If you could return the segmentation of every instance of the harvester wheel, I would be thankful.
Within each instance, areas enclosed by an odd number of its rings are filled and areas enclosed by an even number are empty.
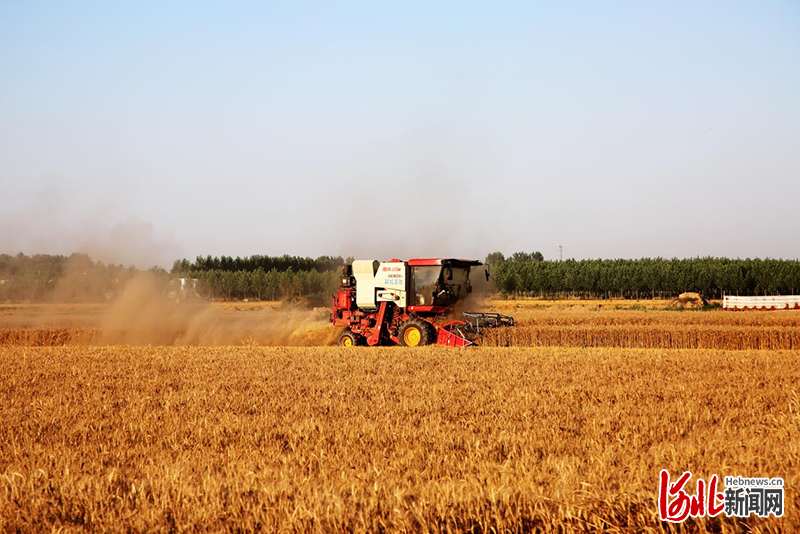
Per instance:
[[[418,346],[427,345],[434,341],[431,333],[432,329],[430,323],[415,319],[411,319],[404,323],[400,328],[398,335],[399,340],[401,345],[406,346]]]
[[[436,327],[432,324],[426,321],[423,323],[428,330],[428,344],[436,344],[437,342],[438,333]]]
[[[338,346],[345,347],[352,347],[358,345],[358,337],[351,331],[348,330],[339,335],[338,342],[337,341]]]

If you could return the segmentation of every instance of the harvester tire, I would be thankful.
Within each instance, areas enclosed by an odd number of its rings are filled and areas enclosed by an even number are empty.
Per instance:
[[[359,337],[352,332],[348,330],[341,333],[336,344],[341,347],[353,347],[359,345]]]
[[[420,346],[427,345],[435,341],[434,337],[435,329],[433,329],[431,324],[426,321],[415,319],[410,319],[403,324],[400,328],[398,334],[399,341],[402,346]]]
[[[425,321],[424,323],[428,330],[428,344],[437,344],[438,332],[435,326],[429,322]]]

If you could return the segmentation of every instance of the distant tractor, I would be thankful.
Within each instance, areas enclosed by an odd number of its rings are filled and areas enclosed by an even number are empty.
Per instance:
[[[469,278],[470,268],[481,265],[480,261],[432,258],[403,261],[396,259],[384,263],[374,260],[358,260],[344,267],[339,289],[333,300],[333,308],[330,319],[334,326],[345,328],[338,338],[339,346],[374,345],[391,345],[418,346],[435,344],[458,347],[473,345],[481,329],[503,326],[513,326],[514,318],[496,313],[463,312],[459,318],[454,318],[455,309],[460,307],[472,290]]]

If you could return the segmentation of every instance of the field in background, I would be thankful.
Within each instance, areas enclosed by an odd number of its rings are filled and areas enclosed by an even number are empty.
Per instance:
[[[565,346],[588,347],[663,348],[692,348],[738,350],[800,350],[800,310],[765,312],[758,311],[740,312],[724,311],[720,309],[698,310],[676,309],[669,307],[670,301],[527,301],[491,301],[494,308],[516,318],[516,328],[491,331],[482,340],[482,344],[489,346]]]
[[[147,530],[153,527],[251,529],[294,531],[467,530],[550,528],[565,524],[576,529],[657,530],[657,475],[663,467],[675,473],[784,477],[787,489],[785,518],[701,521],[693,527],[734,533],[744,528],[774,531],[799,529],[800,448],[800,354],[793,352],[536,348],[423,349],[84,347],[28,348],[0,348],[0,387],[5,393],[0,418],[0,519],[5,530],[88,526],[104,530]]]
[[[0,328],[28,328],[32,327],[65,328],[98,327],[103,314],[108,312],[112,305],[108,303],[8,303],[0,305]],[[495,311],[514,314],[534,312],[534,316],[545,310],[595,311],[600,310],[612,311],[627,310],[668,310],[670,300],[556,300],[534,299],[514,300],[486,299],[483,307]],[[214,301],[207,304],[227,314],[256,312],[283,307],[281,301]],[[800,314],[797,320],[800,324]]]
[[[10,304],[0,304],[0,329],[19,328],[100,328],[103,317],[113,308],[111,303],[95,303],[91,304],[83,303],[70,304],[60,303],[12,303]],[[262,301],[258,302],[213,302],[208,304],[226,314],[233,315],[240,312],[255,312],[279,308],[282,303],[278,301]]]
[[[95,305],[0,305],[0,344],[47,346],[70,344],[245,345],[323,345],[335,342],[336,334],[327,321],[329,310],[325,308],[308,309],[296,308],[276,302],[181,303],[149,308],[150,299],[125,306]],[[693,348],[739,350],[800,350],[800,311],[758,312],[733,312],[718,310],[682,310],[669,308],[669,301],[657,300],[489,300],[478,308],[514,316],[518,324],[515,328],[490,331],[479,342],[486,346],[552,346],[650,348]]]

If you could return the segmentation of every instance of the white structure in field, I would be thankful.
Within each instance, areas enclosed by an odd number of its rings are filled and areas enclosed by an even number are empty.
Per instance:
[[[729,296],[725,295],[723,299],[723,309],[730,310],[777,310],[800,309],[800,296]]]
[[[170,290],[168,294],[168,298],[177,300],[177,301],[189,298],[200,298],[200,295],[196,291],[196,286],[199,279],[183,278],[178,278],[176,279],[172,279],[169,284]]]

